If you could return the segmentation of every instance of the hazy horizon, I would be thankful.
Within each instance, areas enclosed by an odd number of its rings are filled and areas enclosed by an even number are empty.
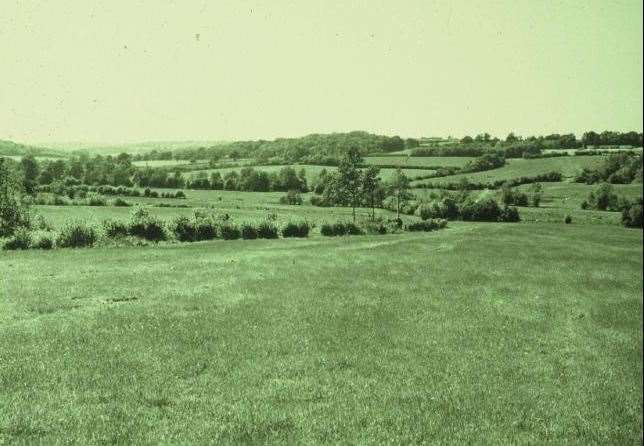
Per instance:
[[[219,141],[265,139],[357,130],[402,137],[475,135],[484,131],[503,138],[510,130],[522,136],[595,130],[642,131],[642,5],[640,1],[551,1],[437,2],[433,1],[288,3],[237,2],[212,4],[204,1],[89,4],[76,1],[39,3],[28,1],[6,3],[0,15],[0,56],[4,64],[0,74],[0,138],[30,144],[79,144],[112,145],[161,141]]]

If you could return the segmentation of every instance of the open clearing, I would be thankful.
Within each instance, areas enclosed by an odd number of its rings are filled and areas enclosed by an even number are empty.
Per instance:
[[[395,436],[401,443],[437,442],[631,444],[640,441],[642,377],[641,296],[642,232],[618,227],[539,224],[454,224],[444,232],[330,239],[210,242],[162,247],[14,252],[0,255],[0,269],[4,271],[0,307],[0,441],[147,443],[151,442],[386,443]]]

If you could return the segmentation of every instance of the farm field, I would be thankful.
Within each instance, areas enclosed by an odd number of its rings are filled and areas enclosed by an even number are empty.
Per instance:
[[[369,156],[364,158],[366,164],[381,165],[394,165],[394,164],[403,166],[430,166],[453,167],[462,167],[469,161],[473,160],[473,157],[421,157],[401,156],[371,157]]]
[[[602,161],[603,157],[595,156],[571,156],[569,157],[561,157],[530,159],[507,159],[505,166],[499,168],[486,171],[454,175],[415,182],[414,185],[422,184],[428,181],[435,184],[453,182],[457,182],[465,176],[472,182],[492,182],[500,180],[506,180],[523,176],[534,176],[554,171],[560,171],[564,177],[571,177],[586,167],[593,167]]]
[[[0,442],[145,443],[149,442],[300,443],[385,443],[394,437],[405,443],[568,443],[632,444],[639,441],[641,430],[642,357],[641,314],[642,231],[614,227],[549,224],[452,224],[443,232],[329,239],[209,242],[158,247],[14,252],[0,256],[3,298],[0,302]]]

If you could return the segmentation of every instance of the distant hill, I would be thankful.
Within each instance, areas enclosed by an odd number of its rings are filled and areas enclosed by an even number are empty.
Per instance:
[[[59,151],[49,148],[45,148],[22,144],[6,140],[0,140],[0,156],[21,156],[30,155],[44,157],[61,157],[66,155]]]

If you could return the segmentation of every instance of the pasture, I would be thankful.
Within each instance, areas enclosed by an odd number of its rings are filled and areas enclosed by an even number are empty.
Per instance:
[[[393,438],[402,443],[575,443],[632,444],[640,441],[642,377],[641,296],[642,232],[615,227],[550,224],[453,224],[442,232],[328,239],[214,242],[135,248],[11,252],[1,255],[0,349],[0,442],[79,443],[388,443]]]
[[[492,182],[500,180],[508,180],[514,178],[525,176],[534,176],[547,173],[553,171],[561,172],[564,177],[572,177],[584,168],[595,166],[602,161],[603,157],[595,156],[571,156],[567,157],[526,159],[507,159],[506,164],[502,167],[486,171],[459,174],[450,176],[415,182],[414,185],[422,184],[428,182],[436,184],[442,183],[457,182],[466,176],[471,182]]]

